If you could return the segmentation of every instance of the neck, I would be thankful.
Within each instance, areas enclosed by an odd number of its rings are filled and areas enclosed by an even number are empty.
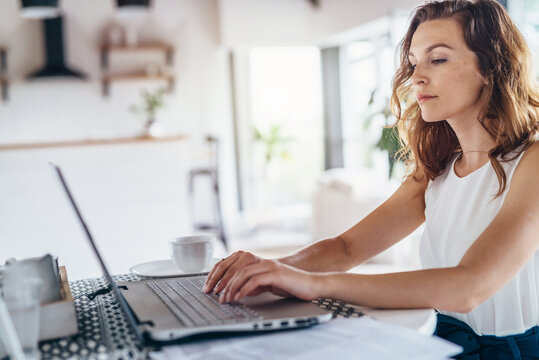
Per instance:
[[[481,124],[479,120],[482,112],[481,110],[486,108],[488,101],[486,94],[483,88],[475,105],[461,112],[451,119],[446,120],[452,128],[456,135],[463,153],[463,159],[483,159],[494,146],[495,141],[485,128]]]
[[[469,118],[465,120],[447,120],[455,132],[462,150],[460,161],[464,167],[472,169],[479,167],[488,161],[488,152],[494,147],[495,142],[487,131],[483,127],[477,119],[471,120]]]
[[[472,171],[482,166],[489,160],[488,155],[489,151],[468,151],[466,152],[462,152],[458,160],[460,166],[466,169],[470,169]]]

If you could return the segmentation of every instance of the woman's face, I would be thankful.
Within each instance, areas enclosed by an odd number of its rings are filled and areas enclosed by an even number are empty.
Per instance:
[[[444,120],[452,121],[464,121],[477,118],[479,113],[487,103],[484,88],[486,82],[479,72],[476,55],[467,47],[460,24],[454,19],[440,19],[425,22],[419,25],[412,38],[409,57],[414,70],[410,80],[421,110],[422,116],[425,121],[432,122]]]

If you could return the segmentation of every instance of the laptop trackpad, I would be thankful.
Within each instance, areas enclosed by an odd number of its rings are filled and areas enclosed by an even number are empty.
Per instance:
[[[288,318],[305,316],[306,317],[327,314],[327,311],[326,311],[309,301],[306,301],[295,298],[285,298],[274,295],[270,293],[264,293],[262,294],[242,299],[239,303],[244,304],[255,311],[266,319]]]

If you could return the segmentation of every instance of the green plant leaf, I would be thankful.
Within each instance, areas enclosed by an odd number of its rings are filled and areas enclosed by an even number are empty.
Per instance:
[[[284,148],[287,143],[294,141],[294,137],[287,137],[282,135],[282,126],[273,123],[267,131],[268,132],[263,132],[255,126],[254,131],[254,137],[255,141],[262,143],[264,150],[264,156],[266,164],[270,163],[273,160],[278,157],[282,159],[286,159],[290,158],[289,152]]]
[[[150,91],[146,89],[142,89],[140,93],[142,100],[142,104],[138,105],[132,105],[128,108],[131,112],[140,113],[144,113],[150,117],[154,117],[156,113],[159,109],[163,108],[165,103],[164,98],[167,92],[165,88],[160,88],[153,91]]]

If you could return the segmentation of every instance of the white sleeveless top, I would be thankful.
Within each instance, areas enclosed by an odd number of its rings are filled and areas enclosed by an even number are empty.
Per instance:
[[[456,266],[472,243],[482,234],[498,213],[504,201],[514,172],[523,153],[511,162],[500,162],[505,169],[508,184],[504,193],[497,198],[493,199],[499,188],[498,179],[490,162],[462,179],[455,174],[454,167],[457,155],[450,163],[443,174],[430,182],[425,193],[426,215],[425,229],[420,242],[420,255],[421,263],[424,268],[439,268]],[[468,324],[477,334],[501,336],[519,334],[539,324],[539,250],[532,257],[518,273],[500,290],[469,313],[439,312],[453,317]]]

